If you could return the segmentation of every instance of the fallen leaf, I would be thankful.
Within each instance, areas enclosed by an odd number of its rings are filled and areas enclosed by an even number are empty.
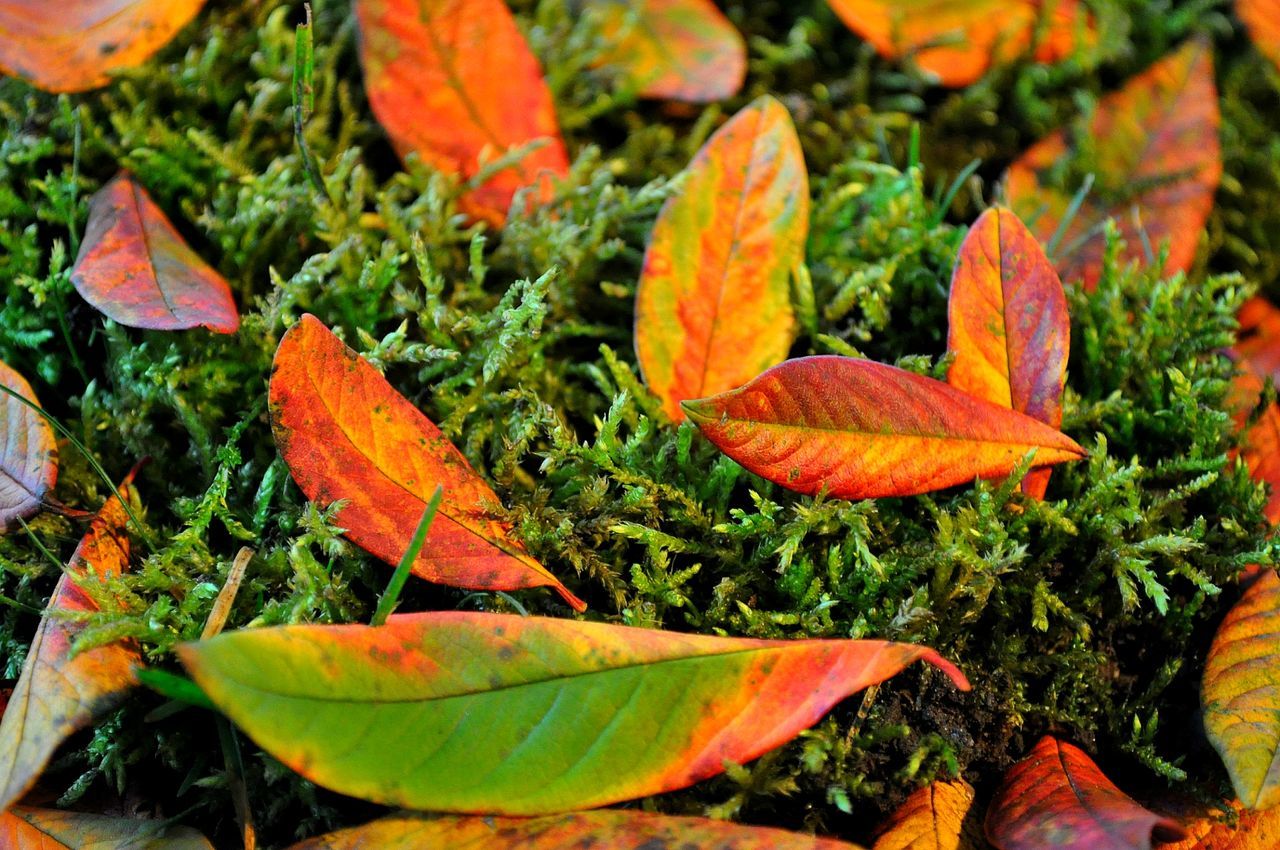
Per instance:
[[[1192,264],[1222,172],[1218,134],[1219,118],[1211,49],[1207,41],[1193,40],[1130,80],[1122,89],[1100,100],[1088,124],[1056,132],[1032,146],[1008,169],[1006,191],[1010,206],[1046,246],[1051,243],[1079,186],[1063,184],[1057,174],[1065,162],[1092,173],[1096,183],[1061,235],[1054,258],[1064,282],[1082,281],[1088,291],[1096,287],[1101,272],[1105,242],[1102,224],[1113,217],[1126,244],[1121,260],[1147,262],[1147,254],[1168,239],[1169,253],[1163,270],[1166,275],[1187,270]]]
[[[165,821],[110,817],[85,813],[16,806],[0,815],[0,845],[9,850],[213,850],[213,846],[197,831],[184,827],[167,827]]]
[[[1280,404],[1271,403],[1256,420],[1247,425],[1248,415],[1253,406],[1251,402],[1240,404],[1236,422],[1244,429],[1240,436],[1238,448],[1231,451],[1230,458],[1243,458],[1253,480],[1270,485],[1270,493],[1263,514],[1272,525],[1280,523]],[[1240,395],[1248,395],[1254,402],[1261,391],[1261,381],[1238,380],[1234,385]],[[1251,393],[1238,388],[1256,385],[1256,391]]]
[[[1039,63],[1055,63],[1073,54],[1080,35],[1087,44],[1094,38],[1089,18],[1077,0],[828,0],[830,6],[850,29],[872,44],[880,55],[893,61],[911,55],[915,63],[945,86],[958,87],[974,83],[995,64],[1007,64],[1032,48],[1037,25],[1043,15],[1048,15],[1045,32],[1034,45],[1032,56]]]
[[[48,421],[35,410],[7,393],[0,396],[0,531],[10,529],[19,518],[25,518],[39,511],[57,478],[57,452],[54,432]],[[0,361],[0,384],[38,406],[38,401],[29,383],[19,374]]]
[[[712,819],[654,814],[636,810],[601,810],[531,818],[516,818],[481,816],[443,816],[403,813],[298,843],[288,850],[419,850],[423,848],[448,848],[452,850],[559,850],[567,847],[597,850],[859,850],[853,844],[774,829],[748,826]]]
[[[394,566],[402,558],[437,483],[445,488],[440,511],[411,570],[419,577],[446,585],[476,589],[509,590],[546,586],[553,588],[577,611],[587,607],[511,537],[511,526],[493,515],[499,499],[437,427],[386,381],[378,371],[346,346],[315,317],[307,314],[283,336],[276,353],[269,388],[270,416],[277,447],[306,498],[323,506],[340,499],[348,502],[334,518],[354,543]]]
[[[441,812],[534,815],[589,808],[680,788],[723,772],[725,760],[747,762],[791,739],[844,697],[891,677],[913,661],[926,660],[943,670],[962,689],[969,687],[958,669],[926,647],[877,641],[831,640],[758,640],[683,634],[578,621],[465,612],[393,615],[384,626],[292,626],[232,632],[176,648],[181,661],[208,697],[266,751],[318,785],[373,802]]]
[[[1150,850],[1153,841],[1178,841],[1186,836],[1179,823],[1146,810],[1118,789],[1079,748],[1045,735],[1027,758],[1010,768],[987,811],[985,826],[986,838],[999,850]]]
[[[58,0],[55,14],[50,14],[49,0],[0,0],[0,72],[21,77],[48,92],[78,92],[106,85],[114,73],[143,64],[189,22],[204,4],[204,0]]]
[[[58,613],[97,612],[98,607],[74,580],[86,576],[103,578],[118,574],[127,567],[130,549],[127,533],[128,516],[121,500],[129,498],[130,482],[128,478],[94,518],[57,585],[32,641],[19,679],[0,722],[0,811],[5,809],[29,789],[61,742],[119,703],[136,682],[133,667],[140,659],[136,647],[120,642],[94,648],[70,657],[70,646],[83,629],[83,623],[57,617]]]
[[[1244,24],[1253,42],[1261,54],[1280,69],[1280,0],[1236,0],[1235,7],[1237,15]]]
[[[981,825],[974,817],[973,804],[976,791],[963,779],[952,781],[936,781],[912,793],[879,829],[880,836],[871,850],[983,850],[985,846]]]
[[[228,283],[189,247],[160,208],[131,176],[121,173],[90,199],[88,222],[71,279],[81,296],[98,310],[121,325],[156,330],[178,330],[202,326],[221,333],[235,333],[240,323]]]
[[[1026,414],[1058,430],[1062,420],[1061,398],[1065,380],[1070,334],[1070,321],[1065,294],[1056,272],[1033,235],[1009,209],[993,208],[981,214],[962,243],[952,278],[948,306],[949,327],[948,350],[954,357],[947,379],[950,385],[986,400]],[[1030,471],[1021,486],[1033,498],[1043,498],[1050,474],[1048,468]]]
[[[790,299],[790,273],[803,259],[809,219],[809,189],[803,154],[787,109],[771,97],[763,96],[737,114],[711,137],[690,163],[683,188],[664,203],[651,234],[636,295],[635,341],[639,364],[646,380],[674,421],[684,419],[679,402],[733,389],[786,357],[793,339],[795,321]]]
[[[1229,805],[1232,811],[1229,819],[1223,811],[1218,810],[1206,811],[1202,809],[1189,818],[1186,812],[1176,812],[1188,835],[1184,841],[1161,845],[1160,850],[1274,850],[1280,846],[1280,807],[1264,812],[1253,812],[1246,810],[1236,801],[1231,801]]]
[[[732,97],[741,89],[747,68],[746,45],[741,35],[710,0],[639,0],[638,4],[618,0],[587,3],[585,8],[596,17],[603,43],[600,63],[618,69],[627,85],[641,97],[696,103],[712,102]]]
[[[1239,325],[1238,338],[1231,351],[1241,367],[1259,378],[1272,377],[1275,382],[1280,383],[1280,310],[1264,298],[1255,296],[1248,299],[1241,307],[1237,317]]]
[[[1280,804],[1280,625],[1280,582],[1274,570],[1261,570],[1221,624],[1208,653],[1202,684],[1205,732],[1225,764],[1239,800],[1249,809],[1264,810]]]
[[[1036,450],[1035,464],[1041,466],[1079,459],[1087,454],[1075,441],[1035,419],[968,394],[942,383],[884,364],[848,357],[818,356],[789,360],[771,369],[737,390],[683,404],[691,419],[720,450],[752,472],[792,490],[811,495],[823,491],[834,497],[853,499],[914,495],[974,480],[1008,475],[1029,451]]]
[[[568,173],[568,157],[560,134],[551,96],[539,66],[503,0],[356,0],[355,9],[359,32],[359,50],[370,107],[402,159],[416,152],[424,161],[440,171],[473,180],[486,162],[533,141],[542,140],[546,143],[467,193],[459,202],[464,212],[497,226],[503,225],[515,191],[532,186],[535,203],[551,198],[551,179]]]

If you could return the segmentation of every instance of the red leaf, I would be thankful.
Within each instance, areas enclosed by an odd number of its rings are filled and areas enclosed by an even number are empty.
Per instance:
[[[6,530],[19,519],[36,513],[44,503],[45,496],[55,485],[57,474],[57,459],[56,442],[51,425],[39,413],[5,392],[0,399],[0,531]],[[25,378],[0,361],[0,383],[35,405],[39,403]]]

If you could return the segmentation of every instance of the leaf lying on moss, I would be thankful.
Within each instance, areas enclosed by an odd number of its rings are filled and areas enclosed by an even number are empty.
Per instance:
[[[981,822],[973,817],[974,789],[962,779],[953,781],[937,781],[912,793],[880,828],[880,836],[871,850],[984,850]]]
[[[109,817],[82,813],[17,806],[0,815],[0,845],[11,850],[213,850],[213,845],[196,831],[183,827],[169,827],[164,821]]]
[[[1224,807],[1229,811],[1215,809],[1206,812],[1202,806],[1193,812],[1180,810],[1173,813],[1183,825],[1188,835],[1184,840],[1161,845],[1159,850],[1274,850],[1280,846],[1280,807],[1263,812],[1254,812],[1243,809],[1238,801],[1232,801]]]
[[[57,448],[53,430],[48,421],[35,410],[7,393],[0,394],[0,531],[7,530],[17,519],[28,517],[39,510],[57,478]],[[0,361],[0,384],[33,404],[39,404],[30,385],[19,373]]]
[[[376,802],[434,811],[530,815],[589,808],[684,787],[724,771],[726,760],[740,763],[758,757],[809,727],[840,699],[889,678],[916,660],[930,661],[966,690],[964,675],[931,649],[908,644],[845,640],[766,641],[683,634],[556,619],[470,613],[395,615],[383,626],[296,626],[235,632],[178,647],[179,658],[211,699],[268,752],[319,785]]]

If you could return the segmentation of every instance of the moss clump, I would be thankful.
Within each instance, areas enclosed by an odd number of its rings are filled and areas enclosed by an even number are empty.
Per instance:
[[[257,550],[228,626],[367,620],[390,571],[342,540],[328,507],[307,505],[274,451],[263,398],[277,338],[304,309],[333,326],[436,422],[498,490],[529,549],[593,605],[588,615],[636,625],[757,636],[872,636],[926,642],[962,664],[976,689],[960,696],[930,671],[914,671],[839,709],[800,740],[720,779],[645,805],[864,837],[879,815],[920,781],[961,770],[974,783],[989,782],[1047,729],[1083,740],[1117,777],[1217,790],[1226,778],[1194,740],[1198,676],[1211,632],[1245,563],[1275,561],[1260,513],[1264,494],[1227,455],[1235,442],[1224,406],[1235,311],[1250,287],[1276,284],[1276,158],[1278,81],[1213,4],[1099,0],[1099,44],[1060,66],[1003,69],[961,93],[945,93],[872,55],[820,2],[727,4],[753,48],[748,87],[736,101],[684,114],[615,96],[591,66],[593,33],[558,0],[513,3],[547,70],[577,164],[555,204],[498,232],[469,228],[456,213],[457,184],[412,162],[401,168],[364,104],[347,3],[316,3],[316,110],[304,131],[329,199],[309,182],[292,133],[291,78],[296,10],[280,2],[218,4],[151,63],[100,92],[54,99],[11,79],[0,84],[0,276],[10,281],[0,308],[0,358],[30,377],[45,404],[113,475],[151,455],[139,483],[152,542],[85,643],[132,636],[155,664],[170,665],[173,644],[197,637],[239,545]],[[799,497],[743,472],[688,427],[672,427],[635,376],[631,337],[633,291],[646,235],[678,172],[722,117],[765,90],[780,95],[795,117],[813,178],[814,217],[806,270],[794,292],[803,327],[792,353],[860,353],[935,376],[943,373],[947,279],[965,222],[1013,154],[1194,30],[1209,31],[1221,48],[1226,178],[1210,228],[1206,267],[1170,280],[1110,262],[1095,295],[1072,293],[1072,343],[1063,428],[1092,452],[1088,461],[1057,468],[1043,504],[1015,494],[1016,478],[921,497],[849,503]],[[106,323],[72,292],[67,272],[85,222],[85,198],[121,167],[134,170],[196,248],[231,280],[245,317],[239,335],[141,333]],[[64,801],[109,808],[138,801],[225,838],[234,832],[223,751],[210,716],[194,711],[147,719],[162,700],[143,692],[65,750],[45,782]],[[0,543],[2,675],[16,676],[42,606],[81,528],[46,514]],[[369,816],[375,809],[317,790],[244,742],[246,780],[265,847]],[[77,450],[63,445],[58,498],[92,509],[109,493]],[[403,607],[513,610],[512,599],[414,583]],[[524,593],[518,604],[537,613],[570,614],[550,593]]]

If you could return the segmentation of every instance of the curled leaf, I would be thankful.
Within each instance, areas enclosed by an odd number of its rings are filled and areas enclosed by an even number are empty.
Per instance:
[[[771,369],[737,390],[683,404],[691,419],[719,449],[751,471],[792,490],[811,495],[823,491],[840,498],[856,499],[919,494],[982,478],[1007,475],[1030,451],[1036,450],[1035,463],[1040,466],[1078,459],[1086,454],[1073,440],[1035,419],[968,394],[940,382],[887,365],[854,358],[819,356],[789,360]]]
[[[551,586],[575,609],[584,610],[586,605],[535,560],[511,534],[511,526],[493,515],[499,498],[427,417],[396,391],[377,370],[346,346],[315,317],[307,314],[283,336],[275,356],[269,390],[271,422],[278,449],[306,498],[323,505],[346,500],[336,519],[353,542],[392,565],[400,562],[437,484],[445,489],[440,511],[411,570],[421,578],[453,586],[499,591]]]
[[[742,110],[714,134],[690,163],[682,190],[665,202],[651,233],[636,297],[635,341],[638,360],[648,385],[662,399],[664,410],[676,421],[683,419],[680,402],[734,388],[786,357],[793,338],[795,321],[790,299],[790,272],[803,258],[809,213],[809,189],[803,154],[787,109],[766,95]]]
[[[199,833],[185,827],[169,827],[162,821],[110,817],[76,812],[16,806],[0,815],[0,845],[9,850],[213,850],[213,846]]]
[[[501,227],[516,191],[531,186],[536,202],[551,198],[551,178],[567,175],[568,157],[560,134],[551,95],[537,63],[504,0],[356,0],[354,7],[359,28],[359,50],[370,106],[402,159],[414,152],[436,169],[472,181],[488,161],[538,140],[543,146],[527,151],[517,163],[502,169],[460,199],[464,212]]]
[[[103,314],[124,325],[155,330],[179,330],[202,326],[221,333],[235,333],[240,323],[228,283],[188,246],[163,212],[131,176],[121,173],[91,198],[87,225],[71,279],[81,296]]]
[[[871,850],[984,850],[981,822],[974,817],[973,805],[975,790],[964,780],[936,781],[912,793],[879,829],[880,836]]]
[[[1055,260],[1063,281],[1081,281],[1087,290],[1095,288],[1101,272],[1105,245],[1103,223],[1113,218],[1127,243],[1121,259],[1147,262],[1162,242],[1170,242],[1164,274],[1187,270],[1192,263],[1222,172],[1218,135],[1219,117],[1211,51],[1207,41],[1193,40],[1130,80],[1121,90],[1101,99],[1087,125],[1055,132],[1031,147],[1008,169],[1005,188],[1010,206],[1044,244],[1051,245],[1057,233]],[[1079,185],[1062,183],[1060,176],[1064,163],[1092,174],[1096,182],[1074,216],[1064,226],[1063,222]]]
[[[31,407],[6,392],[0,395],[0,531],[8,529],[19,519],[35,514],[44,503],[46,494],[54,487],[57,475],[57,456],[55,435],[49,422]],[[23,377],[0,361],[0,384],[33,404],[38,402],[30,385]]]
[[[385,804],[443,812],[533,815],[589,808],[684,787],[722,772],[726,761],[747,762],[794,737],[844,697],[889,678],[917,659],[931,662],[967,690],[963,674],[929,648],[907,644],[848,640],[756,640],[683,634],[549,618],[448,612],[392,616],[384,626],[294,626],[234,632],[177,647],[180,659],[211,700],[268,752],[312,781],[339,792]]]

